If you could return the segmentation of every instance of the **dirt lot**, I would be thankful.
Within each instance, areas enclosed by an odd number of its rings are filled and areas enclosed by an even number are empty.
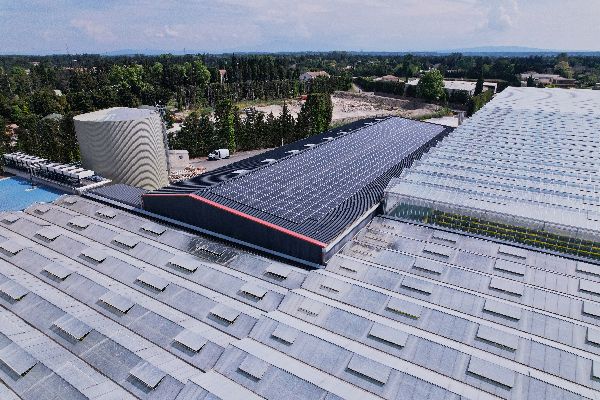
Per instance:
[[[424,115],[430,114],[440,109],[440,107],[436,105],[420,102],[413,99],[401,99],[378,96],[368,93],[360,93],[338,92],[332,96],[332,101],[334,106],[332,122],[361,119],[375,116],[392,115],[396,115],[406,117],[418,117]],[[257,107],[256,109],[267,114],[272,113],[276,116],[280,114],[282,109],[282,104]],[[291,100],[286,103],[291,112],[295,117],[299,113],[302,103],[297,100]]]

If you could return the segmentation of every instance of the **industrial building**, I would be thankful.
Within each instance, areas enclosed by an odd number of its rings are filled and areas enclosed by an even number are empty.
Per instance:
[[[140,109],[116,107],[79,115],[74,118],[74,122],[81,154],[82,163],[85,168],[92,170],[116,183],[125,184],[145,189],[155,189],[168,185],[168,177],[167,156],[162,121],[159,113],[151,109]]]
[[[312,138],[312,143],[297,143],[280,159],[265,154],[259,155],[262,166],[254,169],[236,169],[230,177],[211,184],[202,178],[192,182],[151,192],[143,195],[144,210],[193,226],[235,242],[312,265],[324,264],[358,229],[366,224],[378,208],[383,191],[388,182],[452,130],[443,126],[396,117],[366,123],[348,131],[339,130]],[[207,185],[203,188],[197,189],[198,185]]]
[[[580,91],[558,92],[539,89],[507,89],[455,132],[434,125],[395,118],[357,122],[221,168],[193,179],[154,192],[117,183],[80,196],[65,195],[50,203],[35,203],[21,212],[0,212],[0,399],[282,400],[441,400],[600,399],[600,261],[563,247],[541,248],[481,229],[481,221],[493,222],[495,217],[512,218],[511,224],[536,222],[538,231],[550,226],[556,231],[568,221],[576,233],[599,225],[583,226],[575,211],[567,220],[551,219],[570,210],[599,207],[586,195],[595,189],[596,154],[585,146],[597,146],[596,98]],[[321,230],[300,230],[299,214],[334,227],[329,235],[346,238],[327,253],[317,246],[326,264],[310,271],[274,256],[282,247],[256,253],[251,243],[223,235],[203,235],[180,214],[170,218],[142,208],[142,200],[162,209],[181,207],[192,216],[202,204],[212,207],[202,211],[207,218],[214,212],[226,223],[260,236],[279,232],[285,246],[300,238],[317,241]],[[461,223],[446,224],[437,211],[459,213]],[[304,197],[287,193],[281,179],[286,178]],[[232,192],[242,201],[235,205],[229,198]],[[229,221],[219,210],[233,215]]]
[[[539,247],[584,258],[600,259],[600,154],[600,114],[600,93],[588,90],[537,89],[533,88],[507,88],[469,120],[451,133],[440,146],[436,147],[391,185],[386,196],[386,212],[395,216],[497,238],[529,246]]]
[[[0,399],[176,399],[325,399],[415,399],[598,399],[600,379],[600,266],[377,216],[320,270],[308,271],[207,239],[83,197],[66,195],[51,204],[36,204],[21,212],[0,212]]]

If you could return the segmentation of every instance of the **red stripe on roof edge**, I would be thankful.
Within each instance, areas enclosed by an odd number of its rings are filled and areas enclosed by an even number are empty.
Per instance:
[[[185,197],[189,197],[193,199],[215,207],[230,213],[241,217],[278,231],[305,241],[323,248],[327,247],[327,244],[290,230],[269,222],[223,205],[194,194],[145,194],[142,196],[162,196]]]

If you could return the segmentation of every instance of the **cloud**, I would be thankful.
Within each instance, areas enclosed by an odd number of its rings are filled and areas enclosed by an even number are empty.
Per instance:
[[[102,23],[90,19],[80,18],[75,19],[71,20],[71,26],[78,29],[93,39],[97,41],[102,43],[113,42],[116,40],[116,36],[111,29]]]
[[[158,38],[176,38],[180,37],[180,33],[177,28],[170,26],[166,25],[157,31],[155,31],[153,35]]]
[[[104,52],[122,49],[157,49],[169,51],[189,50],[203,52],[340,50],[375,50],[380,51],[437,50],[495,45],[507,45],[540,47],[573,48],[598,50],[600,3],[587,0],[570,0],[568,13],[564,13],[564,1],[558,0],[247,0],[45,0],[16,1],[0,0],[0,36],[3,40],[0,52],[31,52],[46,53],[63,49],[67,46],[74,52]]]
[[[519,8],[516,0],[490,0],[489,2],[485,27],[493,31],[503,32],[511,29],[514,25],[515,21],[519,14]]]

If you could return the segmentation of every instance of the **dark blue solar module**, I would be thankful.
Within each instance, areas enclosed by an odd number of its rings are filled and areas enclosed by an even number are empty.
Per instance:
[[[333,139],[292,156],[205,190],[201,190],[196,194],[205,196],[209,194],[222,197],[297,224],[309,219],[320,220],[330,211],[372,182],[443,131],[446,127],[400,118],[391,118],[369,125],[350,134],[339,135]]]
[[[325,263],[353,233],[375,213],[387,184],[450,132],[453,128],[396,117],[362,121],[313,136],[247,159],[177,185],[173,185],[142,195],[144,210],[179,221],[208,233],[275,254],[314,266]],[[232,172],[244,169],[244,173],[236,175]]]

